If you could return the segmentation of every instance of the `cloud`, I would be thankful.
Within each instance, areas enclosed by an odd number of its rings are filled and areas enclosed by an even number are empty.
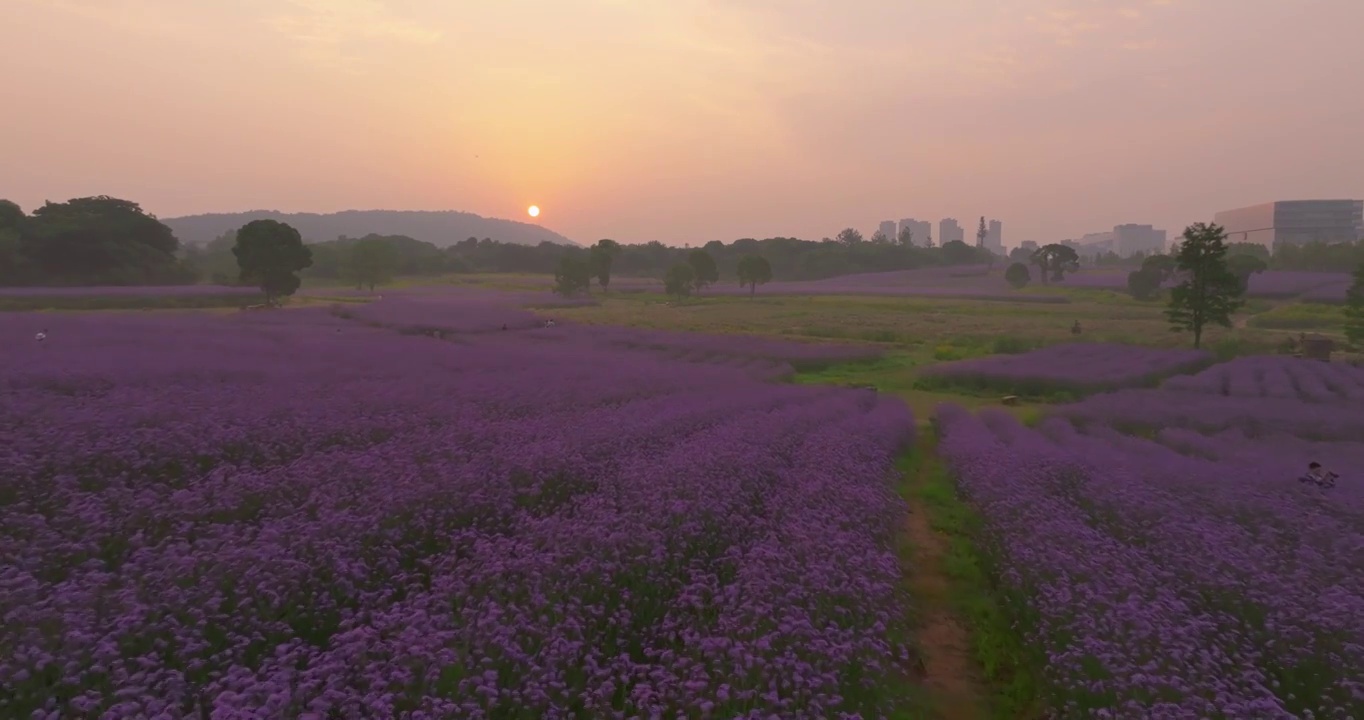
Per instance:
[[[32,6],[47,10],[61,12],[88,20],[103,23],[125,31],[144,34],[166,36],[178,36],[186,34],[189,28],[188,24],[172,16],[164,4],[155,0],[18,0]]]
[[[438,42],[442,36],[440,32],[417,22],[393,14],[386,5],[378,0],[283,0],[290,10],[266,18],[268,26],[299,44],[300,55],[305,59],[321,66],[358,71],[361,52],[365,43],[386,43],[402,45],[428,45]]]

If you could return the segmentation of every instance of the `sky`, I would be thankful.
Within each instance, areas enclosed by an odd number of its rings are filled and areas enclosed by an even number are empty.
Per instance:
[[[531,203],[543,210],[536,222],[584,243],[600,238],[677,244],[780,235],[819,239],[850,225],[869,235],[881,219],[957,217],[970,235],[980,215],[1003,220],[1005,244],[1055,241],[1135,221],[1178,231],[1221,210],[1279,199],[1364,198],[1364,0],[0,0],[5,22],[0,63],[6,70],[0,114],[0,193],[29,210],[45,201],[102,194],[133,200],[160,217],[257,209],[318,212],[358,209],[459,210],[525,221]]]

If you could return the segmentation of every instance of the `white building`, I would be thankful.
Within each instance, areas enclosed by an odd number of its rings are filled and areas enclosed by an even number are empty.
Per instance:
[[[964,242],[964,230],[955,218],[945,218],[939,221],[938,232],[938,245],[941,246],[953,241]]]
[[[1114,226],[1113,234],[1113,252],[1122,257],[1129,257],[1138,253],[1150,254],[1164,252],[1166,244],[1166,231],[1157,229],[1150,225],[1128,224]]]
[[[897,226],[896,222],[892,220],[880,221],[878,228],[878,232],[884,236],[888,241],[893,242],[896,240]]]
[[[914,244],[921,247],[930,246],[932,241],[932,224],[928,221],[921,221],[911,218],[906,218],[899,221],[896,235],[896,239],[908,228],[912,234],[912,240]]]
[[[1353,242],[1364,236],[1364,200],[1299,200],[1295,201],[1280,201],[1219,212],[1214,215],[1214,223],[1223,227],[1227,234],[1227,243],[1241,242],[1258,244],[1270,249],[1280,243],[1299,245],[1316,242],[1329,243]]]

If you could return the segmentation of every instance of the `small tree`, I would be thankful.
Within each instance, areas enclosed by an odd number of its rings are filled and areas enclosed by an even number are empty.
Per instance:
[[[757,286],[769,282],[772,277],[772,271],[769,262],[763,257],[756,255],[748,255],[740,260],[737,267],[737,274],[741,288],[747,285],[750,289],[750,299],[754,296]]]
[[[914,239],[912,227],[906,225],[900,228],[898,234],[898,240],[899,244],[906,247],[910,247],[914,245]]]
[[[694,279],[694,271],[691,265],[686,263],[677,263],[668,270],[664,279],[665,293],[679,299],[689,296],[692,290]]]
[[[718,270],[715,260],[709,253],[702,249],[693,249],[688,253],[687,263],[692,269],[692,282],[695,289],[698,293],[707,285],[717,282],[719,278]]]
[[[580,251],[568,253],[561,257],[555,271],[555,281],[553,292],[566,297],[589,291],[592,278],[592,269],[588,261]]]
[[[399,254],[397,248],[390,242],[379,237],[368,237],[355,242],[349,250],[345,266],[351,279],[355,281],[358,287],[367,286],[372,292],[376,285],[391,281],[399,263]]]
[[[589,262],[591,266],[591,273],[597,280],[604,292],[609,286],[614,259],[621,249],[620,245],[613,240],[607,239],[601,239],[591,248]]]
[[[877,245],[886,245],[890,244],[890,240],[887,235],[879,230],[877,230],[870,238],[870,243]]]
[[[298,273],[312,265],[312,252],[303,243],[299,232],[288,224],[272,220],[257,220],[248,223],[237,231],[235,244],[232,250],[240,270],[240,277],[243,282],[259,286],[265,295],[267,304],[274,304],[278,298],[291,295],[302,285]]]
[[[1017,289],[1021,289],[1027,286],[1030,282],[1031,278],[1029,269],[1023,262],[1014,262],[1005,271],[1004,278],[1011,286]]]
[[[976,235],[977,239],[977,247],[984,247],[986,237],[988,236],[988,232],[986,224],[985,217],[981,215],[979,222],[978,230]]]
[[[962,265],[975,263],[979,259],[976,250],[962,241],[953,240],[943,244],[939,250],[945,264],[950,265]]]
[[[1173,289],[1166,315],[1172,326],[1172,331],[1193,331],[1194,347],[1199,349],[1204,328],[1209,324],[1232,327],[1232,314],[1242,305],[1243,289],[1239,280],[1227,267],[1224,229],[1215,224],[1195,223],[1184,230],[1183,239],[1174,255],[1177,269],[1186,275],[1186,279]]]
[[[1358,345],[1364,343],[1364,263],[1361,263],[1353,272],[1353,282],[1347,290],[1344,312],[1345,319],[1344,332],[1350,343]]]
[[[1144,268],[1132,271],[1127,276],[1127,285],[1129,292],[1133,298],[1142,301],[1153,300],[1162,285],[1162,276],[1159,270],[1152,268]]]

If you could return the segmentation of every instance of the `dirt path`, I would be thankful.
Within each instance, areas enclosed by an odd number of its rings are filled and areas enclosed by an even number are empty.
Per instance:
[[[914,499],[936,467],[936,458],[925,458],[917,463],[914,471],[906,480],[911,507],[906,519],[905,532],[911,548],[913,564],[909,581],[916,602],[920,623],[917,640],[923,663],[923,683],[932,698],[936,717],[945,720],[982,720],[988,717],[987,694],[972,655],[970,638],[966,629],[951,607],[951,588],[945,565],[949,542],[945,535],[934,529],[927,507]],[[932,452],[921,447],[920,452]]]

